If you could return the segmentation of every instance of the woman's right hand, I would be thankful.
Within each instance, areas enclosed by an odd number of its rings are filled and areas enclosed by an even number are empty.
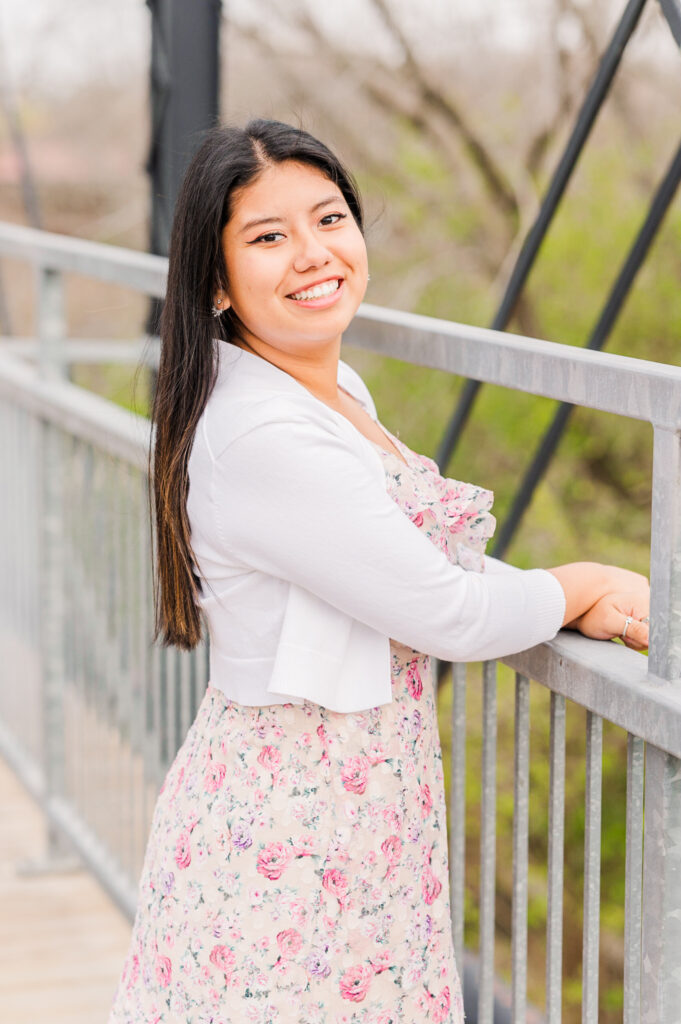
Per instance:
[[[625,645],[636,651],[642,651],[648,648],[649,630],[648,622],[640,621],[649,616],[649,597],[639,592],[609,593],[595,603],[591,608],[571,624],[575,628],[588,637],[604,640],[620,637]],[[626,636],[621,637],[626,625]]]
[[[605,597],[617,595],[629,595],[637,602],[646,606],[649,599],[649,583],[646,577],[641,574],[623,568],[591,562],[581,562],[568,564],[548,570],[560,581],[565,595],[566,605],[563,628],[580,628],[579,623],[583,616]]]

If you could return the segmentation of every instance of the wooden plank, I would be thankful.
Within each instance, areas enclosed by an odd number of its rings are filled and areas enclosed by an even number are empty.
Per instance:
[[[39,860],[44,854],[45,833],[44,818],[39,808],[0,757],[0,802],[3,824],[0,834],[0,949],[0,1001],[3,1019],[16,1024],[31,1024],[48,1018],[51,1024],[89,1024],[106,1021],[130,939],[130,924],[85,868],[63,873],[23,875],[16,869],[27,862]]]

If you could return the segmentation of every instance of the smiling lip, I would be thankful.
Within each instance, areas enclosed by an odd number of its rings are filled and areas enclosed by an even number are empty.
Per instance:
[[[344,278],[333,275],[323,279],[312,283],[294,293],[287,295],[296,306],[316,309],[325,308],[334,304],[339,298],[343,292],[344,288]],[[291,295],[305,291],[332,280],[337,280],[339,283],[337,289],[329,295],[310,299],[293,299]]]

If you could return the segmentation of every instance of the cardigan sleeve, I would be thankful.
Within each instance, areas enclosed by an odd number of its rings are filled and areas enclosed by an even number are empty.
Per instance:
[[[346,438],[302,417],[288,422],[266,422],[246,432],[223,449],[213,465],[211,500],[218,543],[229,561],[294,583],[384,635],[424,653],[449,661],[483,660],[515,653],[552,638],[561,627],[565,606],[564,591],[555,577],[543,569],[482,573],[469,572],[451,563],[400,509]]]

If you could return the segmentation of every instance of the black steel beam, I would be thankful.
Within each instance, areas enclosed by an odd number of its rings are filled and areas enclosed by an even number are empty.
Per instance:
[[[526,237],[505,290],[504,296],[491,324],[492,329],[501,330],[506,328],[567,185],[597,116],[606,97],[626,46],[638,22],[646,0],[629,0],[601,61],[598,70],[577,117],[574,127],[548,188],[535,221]],[[441,471],[445,471],[469,417],[481,385],[479,381],[469,380],[465,384],[452,417],[447,426],[436,455],[436,461]]]
[[[152,109],[152,135],[147,167],[152,184],[151,252],[167,256],[170,230],[175,202],[183,174],[204,130],[215,123],[219,109],[219,47],[221,16],[221,0],[146,0],[152,15],[151,93]]]
[[[680,47],[681,45],[681,0],[659,0],[663,13],[668,23],[675,40]]]

